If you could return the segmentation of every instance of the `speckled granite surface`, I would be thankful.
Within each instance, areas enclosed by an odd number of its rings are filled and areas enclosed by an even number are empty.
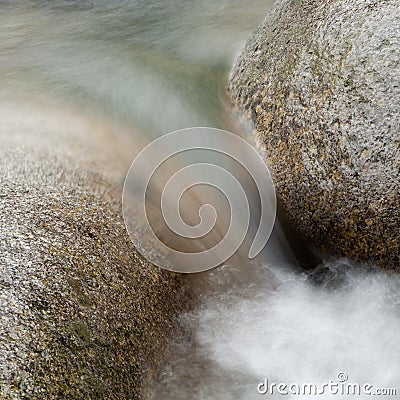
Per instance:
[[[10,139],[3,124],[0,135],[3,146],[0,150],[0,357],[0,399],[140,399],[158,364],[161,360],[170,337],[178,332],[177,316],[190,307],[191,297],[178,277],[152,266],[135,251],[127,235],[122,218],[119,180],[106,179],[103,173],[108,168],[116,168],[110,157],[108,167],[99,168],[99,174],[87,169],[83,158],[75,163],[73,155],[67,158],[61,153],[68,148],[68,135],[64,136],[65,141],[61,143],[55,130],[36,136],[38,146],[26,147],[6,144]],[[63,145],[51,154],[46,147],[39,144],[51,140]],[[96,146],[109,151],[110,145],[96,141]],[[35,136],[31,137],[17,143],[35,142]],[[108,139],[115,144],[115,138],[111,133]],[[123,175],[123,168],[113,170]],[[90,139],[86,148],[90,154]],[[81,139],[86,138],[82,130]]]
[[[389,268],[400,267],[400,78],[400,8],[397,0],[279,0],[274,9],[249,40],[231,72],[229,91],[240,111],[248,113],[266,146],[278,193],[292,222],[306,237],[330,253],[341,254]]]

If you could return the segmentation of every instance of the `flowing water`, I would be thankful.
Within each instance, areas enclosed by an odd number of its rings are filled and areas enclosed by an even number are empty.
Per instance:
[[[117,126],[121,141],[129,136],[136,144],[137,150],[154,138],[173,130],[198,125],[229,129],[233,125],[224,95],[225,82],[231,64],[250,33],[262,19],[271,5],[269,0],[107,0],[87,1],[70,0],[40,1],[0,1],[0,130],[9,130],[17,137],[20,130],[60,129],[69,124],[77,136],[87,133],[89,126],[98,136],[108,126]],[[252,264],[241,259],[238,265],[224,267],[192,278],[191,283],[199,294],[200,306],[189,315],[182,316],[182,325],[191,333],[189,338],[179,337],[173,345],[169,359],[162,369],[149,398],[167,400],[280,398],[257,393],[257,385],[266,378],[277,382],[322,384],[336,378],[338,372],[346,372],[351,382],[370,383],[376,387],[396,388],[400,396],[400,281],[396,275],[358,267],[347,260],[322,261],[315,272],[302,272],[291,250],[297,243],[297,239],[287,240],[278,222],[273,236],[261,258]],[[309,396],[281,395],[282,398],[313,398]],[[367,398],[372,396],[348,396],[344,398]],[[397,396],[378,396],[393,399]],[[317,398],[331,398],[326,394]]]

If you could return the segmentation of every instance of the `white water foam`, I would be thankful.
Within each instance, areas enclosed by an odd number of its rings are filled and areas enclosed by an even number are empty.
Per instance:
[[[236,292],[215,296],[205,301],[201,308],[189,320],[196,328],[194,344],[179,347],[172,357],[177,356],[166,368],[158,383],[156,397],[165,399],[242,400],[282,398],[311,399],[343,398],[350,399],[363,398],[396,399],[396,396],[351,395],[347,396],[326,394],[321,396],[279,395],[261,395],[257,390],[258,384],[268,378],[270,382],[292,384],[312,383],[319,385],[336,379],[338,372],[345,372],[348,376],[348,383],[370,383],[374,388],[395,388],[400,396],[400,279],[396,274],[356,267],[345,259],[323,264],[314,274],[301,274],[282,268],[264,268],[264,279],[259,276],[258,282]]]

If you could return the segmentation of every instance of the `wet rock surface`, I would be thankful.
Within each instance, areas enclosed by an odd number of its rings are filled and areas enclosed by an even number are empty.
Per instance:
[[[108,179],[102,172],[116,166],[111,161],[96,174],[83,162],[64,157],[59,149],[50,154],[38,145],[51,140],[58,141],[56,132],[50,132],[36,137],[37,146],[28,147],[5,145],[10,139],[4,128],[0,133],[3,146],[0,152],[0,311],[0,398],[8,399],[141,399],[163,356],[170,338],[179,331],[177,316],[191,305],[191,297],[179,277],[151,265],[136,252],[128,237],[122,217],[119,179]],[[97,141],[95,145],[109,149],[106,141],[102,144]],[[61,149],[67,150],[68,135]],[[122,168],[112,171],[123,174]],[[114,143],[114,137],[107,138]]]
[[[266,146],[278,194],[291,220],[301,233],[330,253],[341,254],[389,268],[400,268],[400,194],[399,190],[400,160],[400,10],[397,0],[311,0],[278,0],[274,9],[249,40],[231,72],[229,91],[240,111],[247,113]]]

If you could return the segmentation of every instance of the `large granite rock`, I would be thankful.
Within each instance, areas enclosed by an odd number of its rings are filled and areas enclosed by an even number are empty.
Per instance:
[[[177,277],[150,264],[135,251],[124,227],[121,209],[121,182],[131,157],[120,157],[126,149],[134,150],[128,136],[125,141],[97,116],[86,124],[77,121],[77,114],[64,111],[56,118],[58,110],[37,108],[22,111],[23,103],[8,109],[0,107],[1,126],[0,135],[0,297],[0,399],[140,399],[164,354],[169,338],[177,332],[177,316],[191,305],[190,296]]]
[[[270,14],[251,37],[231,73],[229,86],[230,94],[241,111],[247,111],[266,146],[278,194],[292,222],[308,238],[328,251],[379,264],[384,267],[398,268],[400,248],[400,197],[399,193],[400,143],[400,10],[398,0],[279,0]]]

